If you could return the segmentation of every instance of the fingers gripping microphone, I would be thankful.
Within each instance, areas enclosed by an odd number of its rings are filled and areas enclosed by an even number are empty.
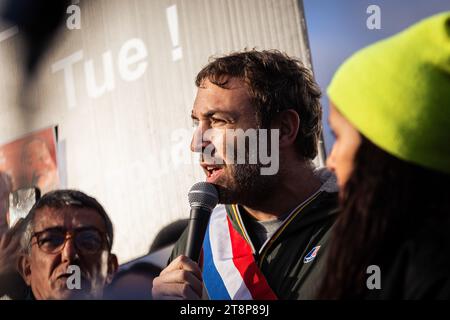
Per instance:
[[[197,263],[198,261],[209,219],[212,211],[217,204],[219,199],[218,193],[214,185],[206,182],[199,182],[192,186],[188,194],[189,201],[191,209],[190,214],[190,218],[188,226],[187,245],[186,243],[185,255]]]

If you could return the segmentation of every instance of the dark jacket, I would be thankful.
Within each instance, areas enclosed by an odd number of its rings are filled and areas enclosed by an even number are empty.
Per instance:
[[[331,228],[334,222],[337,203],[337,193],[332,193],[321,191],[316,197],[298,212],[291,215],[265,245],[258,252],[254,252],[255,259],[273,291],[279,299],[313,299],[317,292],[324,264],[324,255]],[[255,247],[251,243],[251,238],[245,229],[241,216],[242,208],[235,205],[227,205],[226,209],[234,227],[244,238],[249,238],[251,247]],[[186,229],[175,246],[169,262],[183,253],[186,245]],[[320,246],[317,256],[309,262],[305,262],[305,258],[316,246]]]
[[[398,300],[435,299],[450,300],[450,222],[436,219],[430,219],[421,222],[420,227],[409,232],[409,235],[397,244],[393,243],[391,247],[383,253],[386,262],[380,266],[381,288],[377,289],[367,290],[366,299]]]

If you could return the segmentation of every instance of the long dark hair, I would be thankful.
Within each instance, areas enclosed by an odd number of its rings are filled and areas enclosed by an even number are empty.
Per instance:
[[[442,222],[450,220],[450,175],[432,170],[404,161],[385,152],[362,136],[362,142],[355,156],[353,172],[340,194],[340,213],[335,224],[329,250],[326,273],[318,297],[320,299],[350,299],[363,298],[366,292],[367,267],[373,264],[388,268],[397,248],[402,242],[415,234],[420,227],[428,221]]]

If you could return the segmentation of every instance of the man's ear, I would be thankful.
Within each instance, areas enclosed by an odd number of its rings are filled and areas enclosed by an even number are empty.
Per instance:
[[[284,148],[289,147],[295,143],[298,133],[300,129],[300,118],[298,113],[292,109],[288,109],[279,113],[278,115],[272,123],[272,129],[278,129],[280,134],[279,135],[279,147]]]
[[[108,273],[106,281],[108,285],[109,284],[112,282],[112,281],[118,269],[118,260],[116,255],[111,253],[110,254],[108,260]]]
[[[30,256],[26,254],[19,254],[17,261],[17,269],[20,274],[25,282],[28,286],[31,286],[31,269]]]

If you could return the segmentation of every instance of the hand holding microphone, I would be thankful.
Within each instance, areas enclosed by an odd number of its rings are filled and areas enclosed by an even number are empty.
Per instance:
[[[191,209],[187,233],[187,240],[184,254],[173,260],[153,281],[152,295],[154,299],[188,299],[192,300],[201,298],[203,288],[201,271],[197,263],[199,258],[206,230],[209,220],[212,211],[217,204],[219,199],[217,190],[212,184],[205,182],[200,182],[192,186],[189,192],[188,196]]]

